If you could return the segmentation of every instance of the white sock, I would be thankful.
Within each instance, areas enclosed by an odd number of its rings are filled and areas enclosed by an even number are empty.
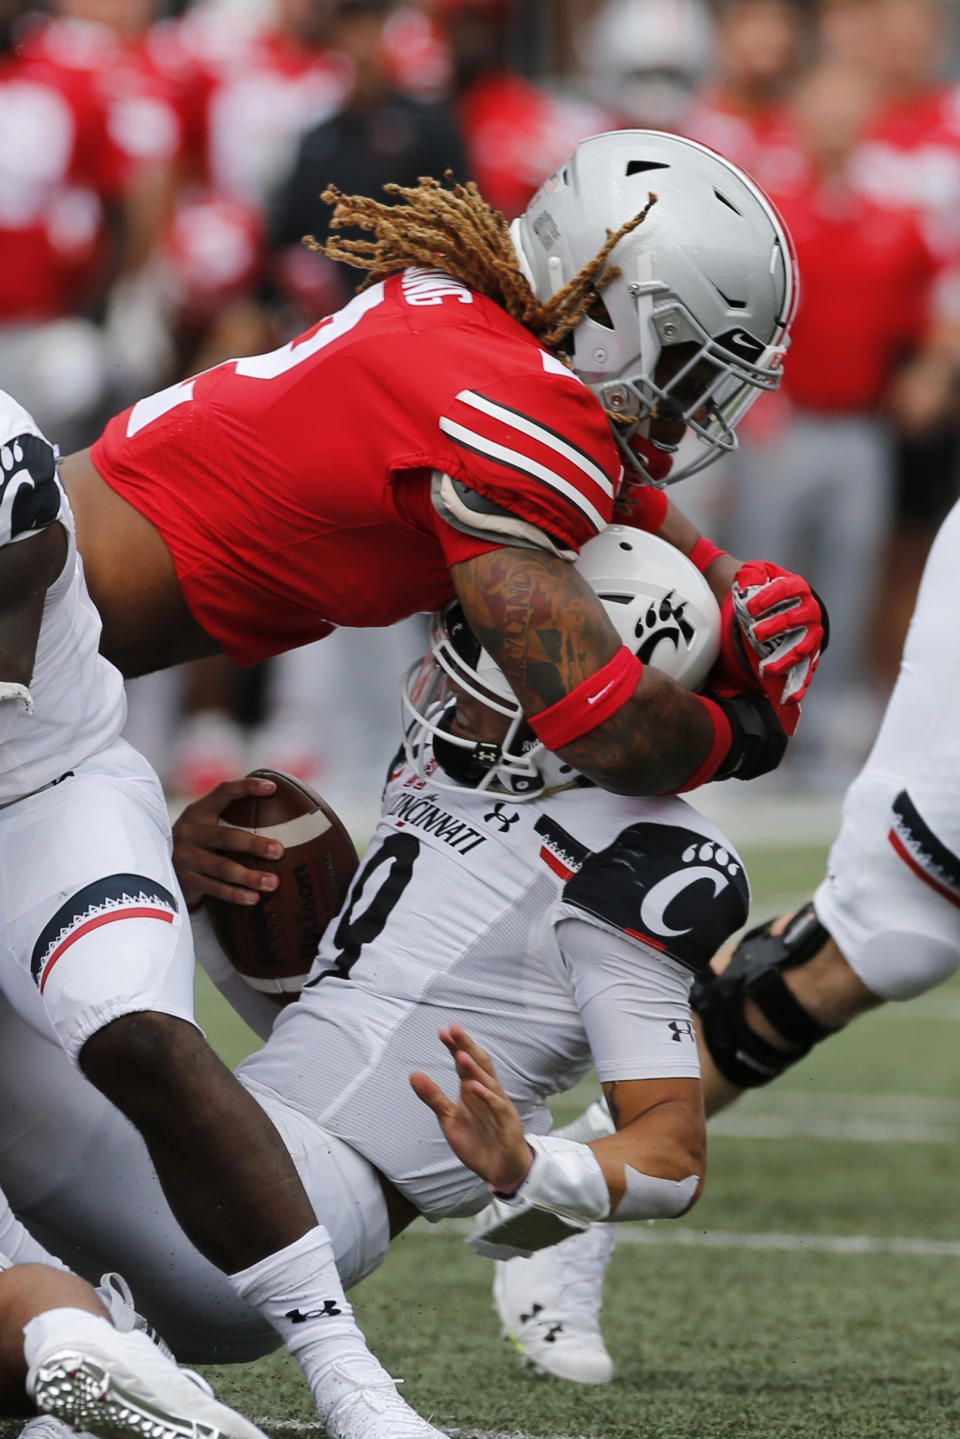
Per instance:
[[[24,1341],[24,1354],[28,1368],[33,1364],[38,1354],[52,1343],[82,1346],[85,1341],[102,1339],[105,1333],[113,1336],[117,1332],[109,1320],[86,1310],[70,1307],[60,1307],[46,1310],[29,1320],[23,1327]]]
[[[327,1230],[319,1224],[289,1246],[228,1277],[233,1289],[272,1324],[302,1368],[322,1415],[330,1406],[330,1392],[319,1393],[319,1387],[336,1359],[363,1360],[350,1366],[358,1381],[382,1382],[389,1377],[369,1350],[341,1284]]]

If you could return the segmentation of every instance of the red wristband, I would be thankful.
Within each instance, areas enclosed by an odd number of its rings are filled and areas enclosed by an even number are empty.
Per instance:
[[[728,553],[715,545],[712,541],[705,537],[700,537],[690,553],[689,558],[701,573],[705,574],[710,565],[718,558],[724,556]]]
[[[695,697],[708,709],[714,728],[714,736],[708,755],[694,773],[678,789],[669,792],[678,794],[695,789],[710,780],[729,752],[732,741],[732,730],[728,719],[721,707],[711,700],[699,695]]]
[[[549,750],[555,751],[595,729],[624,705],[632,696],[644,670],[641,661],[624,644],[607,664],[552,706],[528,718],[531,727]]]

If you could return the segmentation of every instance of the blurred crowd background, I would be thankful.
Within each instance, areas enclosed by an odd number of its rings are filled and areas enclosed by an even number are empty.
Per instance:
[[[326,0],[41,0],[0,0],[0,378],[66,453],[92,442],[106,418],[143,395],[224,359],[278,346],[349,298],[355,278],[301,244],[304,234],[325,235],[327,209],[318,196],[330,181],[354,194],[445,172],[477,181],[488,199],[512,218],[583,136],[616,127],[645,125],[702,139],[753,173],[783,211],[799,249],[803,295],[781,393],[762,397],[743,424],[738,455],[681,484],[673,495],[715,541],[744,558],[771,558],[808,575],[832,613],[832,643],[778,785],[838,793],[860,763],[889,690],[926,547],[958,488],[960,337],[960,82],[953,5],[933,0]],[[397,736],[396,682],[424,645],[417,619],[388,632],[346,632],[249,672],[215,660],[132,683],[129,735],[154,760],[173,795],[189,796],[254,764],[271,764],[310,779],[347,810],[374,797]]]

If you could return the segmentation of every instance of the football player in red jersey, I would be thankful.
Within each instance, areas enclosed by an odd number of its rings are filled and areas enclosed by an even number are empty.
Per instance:
[[[470,624],[504,671],[543,741],[601,786],[626,793],[665,793],[734,774],[744,779],[776,766],[823,640],[820,606],[803,580],[762,564],[743,568],[702,538],[649,482],[665,480],[680,439],[691,430],[704,445],[694,460],[673,470],[675,479],[735,446],[735,425],[758,393],[777,387],[797,292],[789,236],[763,193],[735,166],[694,142],[645,130],[595,135],[550,179],[510,230],[474,188],[427,183],[391,197],[401,204],[339,198],[333,226],[360,225],[373,239],[331,241],[327,251],[370,271],[366,286],[348,305],[276,352],[233,360],[141,401],[111,422],[93,450],[65,463],[90,588],[104,621],[104,650],[129,675],[219,650],[246,664],[320,637],[336,625],[382,625],[459,596]],[[737,580],[741,614],[729,603],[722,696],[690,696],[625,653],[602,611],[568,562],[616,508],[691,553],[724,598]]]

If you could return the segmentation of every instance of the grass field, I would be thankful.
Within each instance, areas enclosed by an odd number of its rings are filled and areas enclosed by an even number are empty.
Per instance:
[[[859,1021],[772,1087],[759,1091],[713,1123],[707,1191],[692,1214],[679,1222],[623,1226],[607,1282],[604,1331],[617,1368],[612,1386],[594,1389],[534,1378],[499,1336],[490,1303],[491,1266],[465,1246],[462,1226],[417,1224],[396,1243],[384,1266],[351,1295],[372,1345],[414,1406],[461,1439],[842,1439],[954,1439],[960,1431],[960,1226],[956,1196],[960,1189],[960,986],[959,981],[908,1004],[888,1007]],[[309,1393],[296,1365],[282,1353],[252,1365],[208,1369],[219,1393],[276,1435],[321,1439]],[[824,847],[743,849],[753,881],[757,919],[805,898],[823,872]],[[199,996],[200,1019],[220,1052],[233,1063],[254,1045],[253,1037],[205,986]],[[555,1106],[561,1118],[572,1117],[597,1090],[589,1080]],[[19,1425],[0,1425],[0,1439],[14,1439]]]
[[[460,1436],[584,1436],[605,1439],[940,1439],[960,1432],[960,1240],[956,1196],[960,1186],[960,984],[866,1017],[774,1086],[759,1092],[713,1124],[707,1192],[691,1216],[677,1223],[624,1226],[608,1279],[604,1329],[618,1371],[611,1387],[592,1389],[532,1378],[498,1335],[490,1304],[491,1267],[467,1248],[457,1225],[415,1226],[396,1245],[382,1268],[353,1294],[358,1314],[379,1357],[405,1381],[403,1393],[419,1410]],[[249,1366],[208,1370],[221,1394],[276,1434],[320,1433],[300,1371],[283,1355]],[[822,847],[747,853],[759,917],[808,893],[824,868]],[[249,1037],[205,997],[203,1005],[210,1035],[230,1059],[244,1053]],[[568,1117],[595,1091],[588,1083],[556,1107]]]

